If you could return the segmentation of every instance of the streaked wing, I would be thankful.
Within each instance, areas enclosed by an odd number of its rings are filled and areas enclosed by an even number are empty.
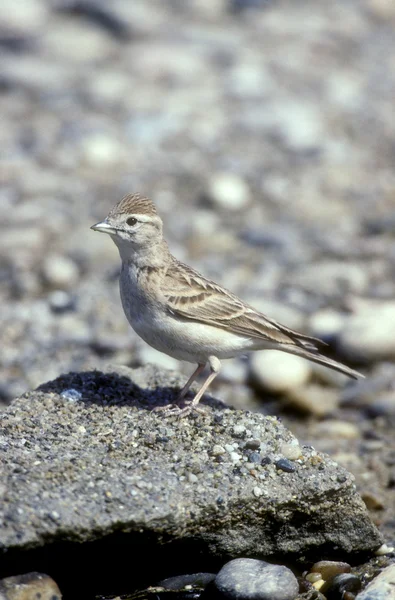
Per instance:
[[[192,320],[222,328],[238,334],[264,341],[285,344],[293,344],[309,350],[315,350],[315,344],[320,341],[287,328],[255,310],[236,296],[216,283],[205,278],[192,268],[176,260],[169,268],[163,282],[162,292],[166,299],[169,311],[183,318]]]

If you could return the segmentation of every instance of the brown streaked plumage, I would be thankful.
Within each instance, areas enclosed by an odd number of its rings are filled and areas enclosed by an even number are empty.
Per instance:
[[[133,329],[151,346],[178,359],[197,363],[198,367],[180,393],[179,400],[184,398],[190,386],[208,362],[210,369],[209,375],[189,406],[183,409],[174,408],[177,414],[184,415],[194,409],[221,367],[220,359],[232,357],[253,350],[274,349],[297,355],[331,368],[354,378],[363,377],[360,373],[320,353],[316,346],[324,342],[284,326],[256,310],[231,292],[200,274],[171,255],[162,233],[162,222],[151,200],[137,194],[124,197],[111,211],[105,220],[92,228],[110,234],[119,249],[122,261],[120,284],[121,297],[124,311]]]
[[[154,204],[149,198],[145,197],[138,193],[130,194],[123,197],[115,206],[110,212],[109,215],[124,214],[135,214],[156,215],[157,213],[156,208]]]

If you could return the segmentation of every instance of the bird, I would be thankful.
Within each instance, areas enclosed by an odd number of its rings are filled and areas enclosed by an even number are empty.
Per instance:
[[[165,408],[169,414],[184,416],[200,409],[199,402],[221,369],[221,360],[231,358],[253,351],[273,349],[296,355],[338,371],[354,379],[364,377],[361,373],[320,353],[318,347],[326,344],[321,340],[299,332],[283,325],[259,311],[219,284],[207,278],[172,255],[163,234],[163,223],[152,200],[138,193],[125,195],[112,209],[105,219],[91,227],[94,231],[109,234],[118,249],[122,263],[119,281],[122,306],[130,325],[139,336],[152,347],[176,359],[196,364],[196,368],[180,392],[175,402],[159,409]],[[192,384],[203,371],[208,364],[209,374],[191,401],[184,400]],[[184,399],[183,408],[179,405]]]

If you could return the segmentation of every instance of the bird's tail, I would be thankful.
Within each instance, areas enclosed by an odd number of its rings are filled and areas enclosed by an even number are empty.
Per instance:
[[[317,352],[312,349],[307,349],[302,347],[289,344],[281,344],[281,350],[304,358],[313,362],[326,366],[355,379],[364,378],[366,377],[357,371],[346,366]]]

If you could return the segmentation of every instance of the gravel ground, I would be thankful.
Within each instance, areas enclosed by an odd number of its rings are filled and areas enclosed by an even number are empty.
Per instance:
[[[65,372],[104,367],[110,363],[135,366],[151,362],[188,373],[192,370],[147,347],[130,330],[120,306],[117,281],[119,260],[112,242],[89,230],[125,192],[139,191],[153,198],[165,222],[165,231],[173,253],[236,292],[274,318],[327,340],[331,354],[366,373],[366,381],[350,385],[341,376],[303,363],[278,360],[273,377],[264,376],[269,354],[261,353],[252,360],[229,361],[211,391],[230,404],[281,416],[298,437],[333,455],[354,474],[368,508],[389,542],[395,539],[395,444],[392,436],[395,422],[395,267],[395,125],[393,99],[395,95],[395,4],[389,0],[276,1],[184,0],[121,1],[21,0],[0,7],[1,214],[0,280],[1,398],[4,402]]]

